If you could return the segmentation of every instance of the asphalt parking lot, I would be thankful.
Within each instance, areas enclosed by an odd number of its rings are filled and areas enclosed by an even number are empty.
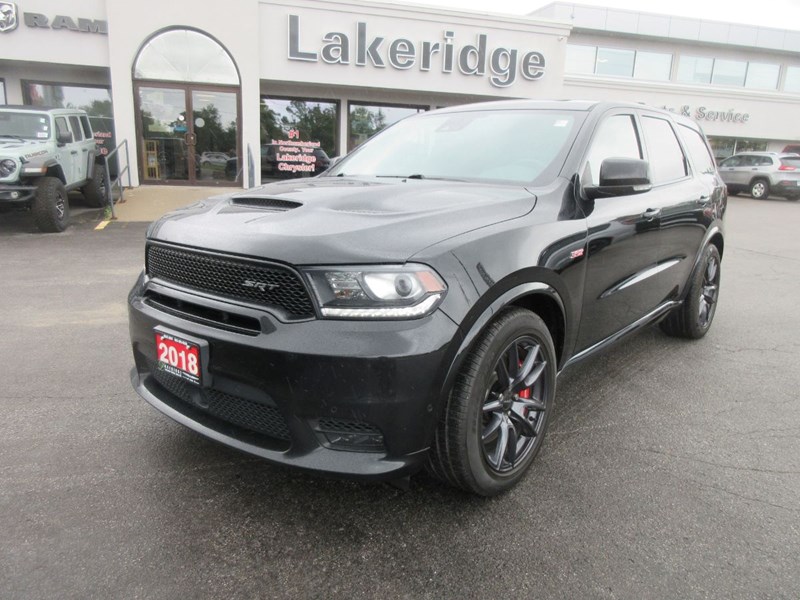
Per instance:
[[[490,501],[467,496],[419,475],[407,493],[388,486],[319,479],[276,468],[206,440],[161,416],[131,390],[125,298],[143,262],[144,223],[115,223],[95,232],[98,212],[83,211],[65,234],[39,235],[21,215],[0,215],[0,312],[3,318],[0,354],[0,591],[2,598],[378,598],[797,598],[800,594],[800,374],[796,357],[800,349],[800,202],[730,198],[721,298],[714,325],[705,340],[689,343],[667,338],[655,327],[561,375],[558,404],[544,447],[528,477],[513,491]]]

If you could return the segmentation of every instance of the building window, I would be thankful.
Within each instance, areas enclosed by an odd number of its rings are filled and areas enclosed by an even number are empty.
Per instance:
[[[5,80],[0,78],[0,104],[4,105],[8,103],[7,102],[5,87]]]
[[[745,87],[753,89],[775,90],[777,88],[780,70],[779,65],[775,64],[756,63],[748,62],[747,73],[745,83]]]
[[[635,54],[634,50],[627,50],[603,48],[598,48],[597,55],[596,74],[601,75],[621,77],[631,77],[633,73],[633,69]]]
[[[175,29],[160,33],[148,40],[141,49],[136,59],[134,70],[134,79],[193,82],[228,85],[239,85],[239,76],[232,58],[222,46],[211,38],[197,31],[186,29]]]
[[[23,101],[26,105],[42,106],[50,106],[68,108],[78,108],[84,110],[88,115],[100,154],[104,155],[111,151],[115,146],[113,111],[110,87],[101,86],[90,86],[78,84],[68,84],[22,81]],[[111,166],[113,173],[116,173],[116,163]]]
[[[584,74],[593,74],[617,77],[633,77],[637,79],[664,81],[669,80],[672,63],[672,55],[667,53],[660,53],[577,45],[567,45],[565,69],[567,73]]]
[[[566,52],[566,62],[565,69],[567,73],[584,74],[594,74],[597,50],[595,46],[567,45]]]
[[[755,151],[766,151],[768,143],[766,140],[742,139],[727,137],[708,136],[708,140],[714,154],[715,159],[718,163],[722,160],[737,153]]]
[[[336,101],[262,97],[260,121],[261,125],[261,174],[264,181],[278,179],[314,176],[330,167],[330,158],[337,154],[337,132],[339,117],[339,105]]]
[[[383,104],[366,104],[350,102],[348,120],[348,152],[352,150],[376,133],[388,126],[408,116],[426,111],[428,107],[416,106],[403,106]]]
[[[786,70],[786,76],[784,84],[784,91],[789,92],[800,92],[800,66],[789,66]]]
[[[686,56],[681,56],[679,63],[677,75],[677,81],[684,83],[710,83],[713,66],[713,59],[709,58]]]
[[[670,78],[672,63],[672,54],[649,52],[637,51],[635,60],[634,75],[635,79],[664,81],[668,81]]]
[[[733,86],[744,86],[747,69],[747,63],[743,61],[737,61],[721,59],[715,59],[713,67],[712,80],[713,84]]]

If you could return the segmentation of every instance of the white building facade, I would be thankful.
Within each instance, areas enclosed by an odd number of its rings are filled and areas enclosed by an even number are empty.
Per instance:
[[[344,154],[380,129],[405,116],[437,107],[502,98],[626,100],[664,107],[696,117],[710,137],[718,158],[747,149],[781,150],[800,141],[800,33],[555,3],[526,18],[452,11],[421,6],[355,1],[293,0],[234,0],[224,5],[176,0],[168,2],[111,0],[22,0],[0,4],[0,103],[77,106],[88,110],[105,152],[124,139],[129,142],[133,184],[250,185],[277,178],[308,176],[324,168],[330,157]]]

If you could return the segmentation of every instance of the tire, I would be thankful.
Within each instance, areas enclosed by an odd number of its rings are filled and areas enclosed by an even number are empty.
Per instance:
[[[770,186],[768,181],[764,179],[755,179],[751,184],[749,192],[752,198],[757,199],[768,199],[770,191]]]
[[[102,208],[108,204],[106,189],[106,170],[104,166],[99,165],[95,165],[94,174],[87,184],[82,187],[81,191],[88,205],[95,208]]]
[[[705,249],[700,263],[692,276],[687,294],[681,306],[669,314],[660,324],[661,328],[667,335],[691,339],[698,339],[704,336],[710,328],[714,317],[719,296],[721,272],[721,261],[718,249],[715,245],[709,244]]]
[[[432,475],[451,485],[482,496],[493,496],[511,488],[525,475],[542,444],[555,395],[556,381],[556,356],[551,336],[542,319],[532,312],[519,308],[503,311],[477,340],[460,371],[438,424],[427,467]],[[514,378],[519,384],[511,388]]]
[[[35,222],[41,232],[62,232],[67,228],[69,221],[69,206],[67,194],[64,184],[58,179],[54,177],[44,177],[38,185],[32,208]]]

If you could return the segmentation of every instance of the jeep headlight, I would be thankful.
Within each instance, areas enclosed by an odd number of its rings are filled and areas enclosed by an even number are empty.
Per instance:
[[[446,285],[434,270],[424,265],[411,263],[406,265],[327,267],[306,269],[320,304],[323,317],[350,319],[408,319],[426,316],[436,308],[446,293]]]
[[[6,178],[12,175],[16,171],[17,165],[15,161],[11,159],[2,159],[0,162],[0,178]]]

